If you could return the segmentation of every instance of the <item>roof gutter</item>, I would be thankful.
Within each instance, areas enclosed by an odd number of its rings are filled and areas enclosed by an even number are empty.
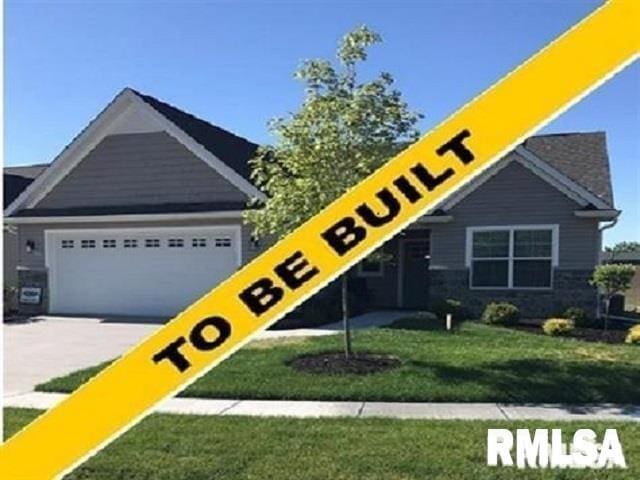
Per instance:
[[[599,219],[603,221],[609,220],[618,222],[617,220],[621,212],[620,210],[612,209],[598,209],[596,210],[575,210],[574,215],[581,218],[592,218]],[[611,226],[615,225],[615,223],[612,225]]]
[[[601,233],[604,231],[613,227],[617,224],[621,211],[617,211],[617,213],[614,218],[613,218],[606,224],[600,227],[599,228],[599,232]]]

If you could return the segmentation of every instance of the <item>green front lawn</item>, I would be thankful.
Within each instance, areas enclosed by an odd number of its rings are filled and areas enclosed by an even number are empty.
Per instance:
[[[301,373],[286,365],[287,360],[299,354],[341,349],[342,336],[298,338],[254,342],[214,369],[183,392],[183,396],[218,398],[349,400],[462,402],[541,402],[586,403],[595,402],[640,403],[640,348],[636,346],[590,343],[569,339],[555,338],[468,322],[457,333],[408,329],[413,323],[400,322],[400,327],[354,331],[355,350],[391,354],[402,359],[402,366],[394,370],[365,376],[316,374]],[[98,372],[100,366],[55,379],[37,388],[42,391],[72,391]]]
[[[468,478],[479,480],[522,479],[597,479],[628,480],[640,478],[640,424],[588,422],[572,423],[393,420],[383,419],[304,419],[152,415],[69,475],[65,480],[236,480],[240,479],[317,480],[335,479],[340,480],[456,480]],[[508,428],[513,432],[518,428],[562,428],[567,441],[577,428],[589,428],[597,430],[600,439],[604,428],[617,428],[628,466],[628,470],[519,470],[504,467],[492,468],[486,466],[486,428]],[[6,432],[10,435],[37,415],[38,411],[7,409],[6,413]]]

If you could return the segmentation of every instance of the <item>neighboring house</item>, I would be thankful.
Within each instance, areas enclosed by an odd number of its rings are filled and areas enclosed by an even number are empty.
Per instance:
[[[250,181],[248,161],[258,146],[149,96],[125,88],[5,211],[6,221],[17,228],[19,285],[43,288],[43,304],[27,307],[28,311],[165,316],[174,314],[265,248],[251,238],[251,228],[242,222],[242,212],[250,198],[265,198]],[[527,316],[547,315],[561,306],[578,305],[595,311],[596,294],[586,281],[597,262],[601,244],[600,222],[616,219],[619,212],[614,209],[604,133],[533,136],[489,170],[384,246],[394,259],[384,263],[364,261],[352,271],[368,289],[371,307],[427,308],[437,298],[457,298],[476,311],[493,299],[517,302]]]
[[[34,166],[16,167],[8,167],[4,169],[3,182],[3,206],[6,208],[48,165],[32,165]],[[17,229],[8,225],[3,225],[3,257],[4,287],[17,287],[17,256],[18,252],[17,233]]]

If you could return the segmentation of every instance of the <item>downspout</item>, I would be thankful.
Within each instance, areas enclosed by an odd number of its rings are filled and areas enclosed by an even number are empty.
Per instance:
[[[613,227],[618,223],[618,219],[621,212],[619,210],[615,217],[610,221],[602,226],[598,227],[600,239],[599,240],[600,245],[598,255],[598,265],[600,265],[602,260],[601,258],[602,246],[603,233],[604,231]],[[599,319],[601,318],[601,296],[597,293],[596,304],[596,318]]]

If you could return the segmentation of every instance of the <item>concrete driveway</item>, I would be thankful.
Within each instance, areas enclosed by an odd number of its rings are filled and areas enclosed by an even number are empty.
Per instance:
[[[150,319],[109,319],[53,317],[45,316],[23,323],[3,323],[4,335],[4,396],[14,395],[31,391],[38,384],[53,378],[112,359],[120,355],[157,329],[161,324]]]
[[[60,376],[116,358],[160,327],[165,319],[131,318],[116,317],[110,318],[101,318],[40,316],[23,323],[4,323],[4,396],[8,396],[31,392],[35,386],[52,378]],[[339,322],[315,328],[306,328],[287,330],[270,330],[259,333],[258,340],[297,336],[314,336],[339,334],[343,325]],[[406,316],[408,312],[390,311],[375,311],[351,318],[353,329],[377,327],[389,324],[399,317]]]

